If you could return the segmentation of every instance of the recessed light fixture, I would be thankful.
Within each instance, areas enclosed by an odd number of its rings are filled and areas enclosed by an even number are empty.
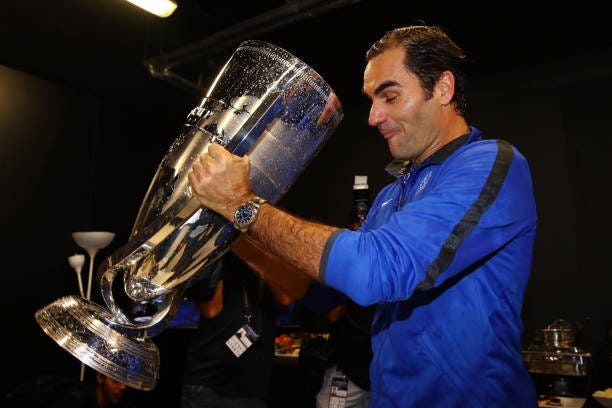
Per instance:
[[[126,0],[129,2],[151,13],[163,18],[170,16],[174,12],[177,7],[177,3],[173,0]]]

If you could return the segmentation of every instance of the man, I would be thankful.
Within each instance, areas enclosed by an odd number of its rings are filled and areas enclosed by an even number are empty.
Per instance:
[[[522,324],[520,316],[525,288],[529,279],[537,217],[528,163],[516,149],[502,140],[483,140],[480,132],[465,121],[464,74],[461,70],[465,57],[461,49],[438,27],[414,26],[392,30],[368,50],[362,91],[371,101],[369,119],[388,143],[397,180],[383,189],[375,199],[366,220],[356,232],[302,220],[264,202],[255,216],[248,219],[250,234],[268,248],[314,278],[341,291],[361,305],[378,304],[372,328],[371,398],[373,407],[519,407],[538,406],[534,386],[520,358]],[[249,187],[249,159],[234,156],[218,145],[212,145],[193,166],[190,181],[193,193],[202,204],[232,221],[236,210],[255,195]]]
[[[269,393],[274,351],[275,325],[278,304],[286,305],[293,300],[272,284],[267,284],[237,256],[230,252],[217,262],[209,266],[213,272],[204,276],[212,276],[195,283],[185,293],[195,301],[200,314],[198,328],[191,338],[186,354],[181,393],[181,407],[186,408],[244,407],[253,408],[266,406]]]
[[[321,284],[288,264],[251,238],[247,233],[237,239],[231,249],[234,254],[247,261],[249,266],[278,293],[288,298],[283,303],[294,300],[299,300],[302,306],[319,315],[324,316],[331,324],[329,330],[329,340],[323,343],[321,338],[309,343],[310,347],[302,347],[299,357],[300,363],[309,373],[318,390],[316,395],[315,402],[317,408],[325,408],[333,405],[335,396],[331,395],[334,386],[346,387],[346,396],[342,398],[344,404],[335,405],[355,408],[368,407],[370,400],[369,364],[371,360],[370,327],[375,309],[375,305],[364,307],[358,305],[336,290]],[[323,362],[321,354],[328,354],[329,361]]]
[[[324,315],[327,320],[331,322],[328,341],[323,345],[329,356],[328,364],[320,373],[322,379],[320,388],[316,396],[316,408],[328,408],[342,405],[346,408],[367,408],[370,403],[370,388],[369,367],[372,357],[370,338],[372,320],[376,309],[376,305],[365,307],[359,305],[337,291],[318,282],[313,280],[306,297],[302,300],[302,304],[314,311],[331,307]],[[336,395],[336,386],[346,390],[346,395]],[[300,362],[304,359],[300,354]]]

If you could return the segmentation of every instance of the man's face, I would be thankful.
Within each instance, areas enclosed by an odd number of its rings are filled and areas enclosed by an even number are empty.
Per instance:
[[[424,92],[417,77],[406,69],[403,63],[404,55],[404,49],[400,47],[395,47],[385,51],[369,61],[364,72],[363,92],[371,99],[371,107],[368,122],[371,126],[376,126],[383,137],[387,140],[391,155],[394,159],[422,161],[423,157],[435,144],[439,136],[439,104],[436,99],[435,92],[433,97],[426,102]]]

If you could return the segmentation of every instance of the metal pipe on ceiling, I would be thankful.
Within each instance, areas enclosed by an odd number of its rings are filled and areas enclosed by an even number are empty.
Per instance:
[[[240,23],[217,32],[207,37],[168,53],[144,60],[145,66],[153,77],[162,78],[175,81],[179,75],[173,73],[172,69],[200,59],[200,60],[220,53],[229,46],[235,46],[240,42],[254,36],[277,29],[300,20],[318,15],[337,8],[356,3],[362,0],[298,0],[266,12]],[[179,78],[182,86],[190,82],[183,78]],[[200,88],[196,85],[192,84],[192,87]]]

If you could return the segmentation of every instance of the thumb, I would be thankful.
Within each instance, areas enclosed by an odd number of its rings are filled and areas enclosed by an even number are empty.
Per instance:
[[[248,155],[246,154],[241,157],[238,157],[238,159],[241,165],[248,166],[250,166],[250,159]]]

